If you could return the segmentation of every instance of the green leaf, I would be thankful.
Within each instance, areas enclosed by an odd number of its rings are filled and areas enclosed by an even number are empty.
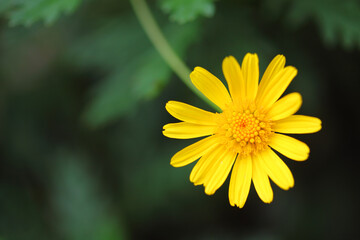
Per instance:
[[[360,5],[358,1],[323,0],[319,0],[313,1],[307,0],[305,1],[295,1],[289,16],[289,17],[294,20],[300,19],[300,22],[303,22],[301,15],[309,15],[317,22],[323,35],[325,42],[330,45],[333,45],[339,42],[346,48],[351,48],[357,45],[360,47]]]
[[[23,1],[21,0],[3,0],[1,1],[0,2],[0,13],[3,13],[8,11],[13,7],[17,5]]]
[[[89,240],[106,239],[110,240],[119,239],[125,239],[126,231],[119,216],[115,216],[110,208],[110,205],[105,192],[101,191],[100,183],[98,177],[98,172],[91,168],[87,157],[83,154],[72,151],[66,148],[60,148],[52,159],[55,166],[51,173],[50,190],[52,198],[50,199],[57,221],[56,228],[64,239],[85,239]]]
[[[143,56],[137,63],[138,67],[139,67],[138,72],[133,75],[133,90],[132,94],[140,98],[151,98],[156,96],[167,82],[171,74],[171,70],[157,52],[153,48],[149,53]]]
[[[85,108],[83,117],[86,124],[91,127],[99,127],[116,119],[126,112],[128,112],[137,100],[135,96],[131,92],[131,83],[129,77],[131,75],[131,71],[135,71],[136,69],[133,64],[129,64],[127,69],[123,71],[120,70],[112,74],[107,78],[103,79],[103,81],[93,89],[92,94],[92,98],[89,103]]]
[[[77,43],[75,48],[69,52],[72,62],[86,63],[90,67],[95,66],[101,70],[107,72],[106,77],[99,83],[95,86],[91,92],[91,100],[85,109],[84,114],[84,119],[88,126],[93,127],[98,127],[103,126],[117,119],[133,109],[143,100],[155,97],[161,91],[168,81],[172,73],[170,68],[150,43],[140,27],[130,27],[136,19],[128,18],[115,21],[101,29],[97,29],[87,37]],[[190,43],[194,41],[199,25],[195,23],[180,26],[172,24],[165,28],[165,35],[167,35],[172,46],[179,55],[183,56]],[[91,51],[84,51],[91,48]],[[105,38],[102,36],[109,36]]]
[[[0,11],[7,11],[7,14],[10,21],[10,26],[21,25],[29,26],[38,21],[44,21],[44,23],[48,25],[52,23],[59,18],[62,13],[69,14],[73,12],[79,5],[82,0],[18,0],[14,1],[6,0],[0,3]]]
[[[96,68],[103,71],[114,71],[120,67],[118,66],[125,66],[129,61],[129,59],[133,59],[137,56],[142,54],[148,48],[151,46],[145,34],[139,25],[138,21],[132,16],[124,16],[122,17],[103,20],[95,25],[87,25],[91,30],[81,36],[73,42],[66,54],[72,63],[80,67],[87,67]]]
[[[170,14],[170,19],[177,22],[182,24],[188,22],[192,21],[200,16],[211,17],[214,15],[215,9],[214,0],[161,0],[160,5],[162,9],[165,13]]]
[[[316,22],[326,44],[332,46],[339,43],[346,49],[355,48],[356,46],[360,47],[360,3],[356,0],[349,0],[345,1],[339,0],[275,0],[277,1],[268,0],[266,6],[271,10],[277,8],[277,9],[281,8],[285,9],[284,6],[288,7],[286,15],[288,22],[294,27],[298,27],[310,20],[312,20]]]

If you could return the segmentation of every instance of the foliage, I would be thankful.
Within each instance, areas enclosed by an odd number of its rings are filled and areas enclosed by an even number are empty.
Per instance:
[[[159,94],[168,81],[171,75],[171,70],[160,56],[150,44],[134,18],[128,17],[125,18],[112,20],[107,24],[97,29],[85,36],[80,41],[76,42],[74,46],[69,52],[69,58],[76,62],[90,66],[95,66],[107,71],[107,77],[95,87],[92,92],[93,98],[87,107],[84,114],[85,121],[92,127],[103,125],[118,118],[123,115],[128,111],[135,108],[139,101],[153,98]],[[198,28],[198,24],[194,23],[180,27],[172,24],[165,27],[165,35],[169,36],[170,43],[179,55],[183,57],[186,49],[195,39]],[[91,52],[85,51],[92,48]]]
[[[211,17],[214,15],[215,9],[214,0],[159,0],[162,10],[170,15],[170,19],[179,23],[185,23],[194,20],[200,16]]]
[[[302,25],[312,20],[316,22],[319,30],[326,44],[333,47],[336,43],[340,43],[344,48],[349,49],[357,47],[360,48],[360,30],[359,26],[360,18],[360,5],[359,1],[353,0],[341,1],[343,0],[274,0],[276,1],[268,0],[266,5],[274,12],[281,13],[278,11],[286,6],[289,8],[285,13],[287,20],[286,22],[290,23],[294,28],[298,28]]]
[[[38,21],[44,21],[44,23],[48,25],[54,22],[59,18],[62,13],[68,14],[71,13],[78,7],[82,0],[23,0],[2,0],[0,3],[0,12],[5,12],[8,16],[10,25],[14,26],[17,25],[22,25],[29,26]]]
[[[56,211],[54,214],[60,219],[57,229],[59,235],[63,235],[65,239],[91,239],[95,240],[100,239],[124,239],[125,235],[124,230],[121,225],[109,210],[108,204],[106,204],[107,200],[102,198],[101,190],[96,181],[96,174],[94,174],[86,163],[86,157],[68,150],[69,149],[61,149],[55,155],[53,160],[56,167],[52,173],[52,197],[51,201]]]

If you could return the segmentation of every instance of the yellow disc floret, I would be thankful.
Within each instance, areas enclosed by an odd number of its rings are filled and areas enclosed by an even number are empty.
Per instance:
[[[266,119],[264,114],[257,110],[251,108],[244,110],[240,109],[236,109],[231,107],[231,108],[224,110],[224,112],[218,115],[218,129],[216,135],[223,139],[222,142],[228,146],[226,147],[232,148],[236,152],[242,155],[246,155],[251,154],[264,149],[268,145],[269,137],[272,133],[271,128],[271,121]]]

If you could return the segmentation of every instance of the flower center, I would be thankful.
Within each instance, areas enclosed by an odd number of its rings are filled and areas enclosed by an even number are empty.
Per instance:
[[[232,149],[238,153],[242,155],[247,155],[265,149],[269,141],[269,137],[272,133],[271,128],[271,122],[265,118],[265,114],[262,114],[260,111],[247,109],[248,110],[241,110],[227,109],[219,115],[219,122],[218,129],[216,133],[218,136],[223,138],[222,142]]]

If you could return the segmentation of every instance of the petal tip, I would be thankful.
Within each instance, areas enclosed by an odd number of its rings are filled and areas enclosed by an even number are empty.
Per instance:
[[[272,196],[267,199],[262,199],[263,202],[267,204],[269,204],[273,202],[273,196]]]
[[[296,67],[292,66],[288,66],[284,69],[288,69],[289,71],[293,71],[295,75],[296,76],[298,72],[298,69]]]
[[[168,138],[174,138],[172,137],[168,134],[168,130],[164,128],[162,132],[163,135]],[[165,127],[165,126],[164,125],[164,127]]]
[[[203,71],[205,69],[199,66],[196,66],[192,72],[192,73],[199,72]]]
[[[317,124],[316,128],[314,129],[314,133],[317,132],[319,132],[322,128],[322,123],[321,119],[320,119],[316,117],[312,117],[314,121],[315,124]]]
[[[209,187],[205,186],[205,190],[204,191],[207,195],[212,196],[210,195],[214,195],[214,194],[216,190],[215,191],[212,187],[211,190]]]
[[[172,158],[170,162],[170,164],[171,166],[176,168],[184,166],[182,165],[178,162]]]
[[[170,100],[166,102],[165,107],[167,107],[173,104],[175,101],[171,100]]]
[[[234,56],[230,55],[229,55],[224,59],[233,60],[231,61],[236,61],[237,62],[236,58]]]
[[[297,97],[301,99],[302,101],[302,95],[298,92],[292,92],[294,93],[290,93]]]
[[[282,54],[278,54],[273,58],[281,58],[281,60],[285,60],[285,56]]]

